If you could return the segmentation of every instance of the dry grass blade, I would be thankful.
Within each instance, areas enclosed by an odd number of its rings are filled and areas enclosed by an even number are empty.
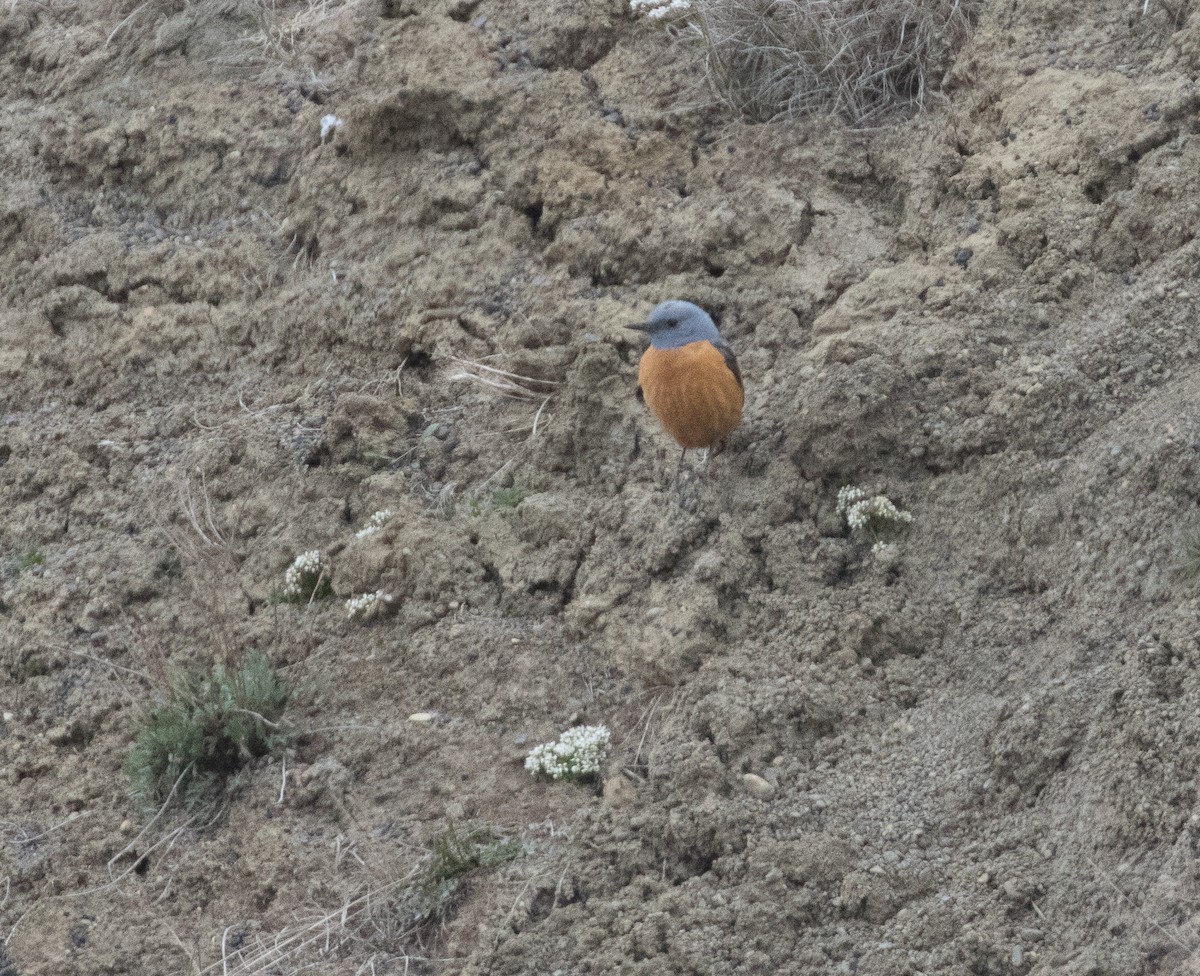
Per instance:
[[[23,828],[14,822],[8,821],[0,821],[0,828],[13,831],[18,835],[8,839],[9,843],[18,846],[38,843],[50,834],[64,827],[68,826],[89,815],[91,811],[81,811],[70,814],[67,818],[39,833],[31,834],[27,828]]]
[[[1189,944],[1167,929],[1127,895],[1116,883],[1110,874],[1105,871],[1090,857],[1084,854],[1084,859],[1100,879],[1104,881],[1114,892],[1120,902],[1128,905],[1137,913],[1148,926],[1154,929],[1181,949],[1188,953],[1189,958],[1198,951],[1197,947]]]
[[[543,401],[552,395],[552,388],[559,386],[557,382],[538,379],[507,371],[476,361],[454,359],[453,361],[463,367],[463,371],[455,373],[448,377],[449,382],[455,383],[468,382],[479,384],[499,394],[529,401]]]
[[[474,384],[495,395],[531,404],[538,403],[530,428],[530,440],[535,439],[543,422],[543,414],[553,398],[559,383],[555,381],[535,378],[498,368],[481,362],[456,358],[451,360],[463,369],[448,376],[448,382]],[[522,426],[502,433],[515,433],[526,429]]]
[[[224,535],[215,523],[211,501],[204,473],[200,471],[200,496],[198,500],[193,493],[191,480],[180,480],[177,486],[180,500],[184,513],[197,536],[210,548],[223,550],[228,548],[228,543]]]

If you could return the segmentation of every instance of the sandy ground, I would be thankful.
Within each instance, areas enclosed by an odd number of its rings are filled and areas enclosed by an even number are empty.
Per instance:
[[[696,52],[609,0],[331,0],[320,3],[15,0],[0,18],[0,824],[0,971],[6,976],[137,973],[1140,974],[1200,971],[1200,694],[1197,587],[1185,570],[1200,533],[1199,126],[1200,14],[1156,0],[991,4],[927,115],[858,135],[828,121],[743,125],[711,103]],[[123,766],[140,718],[163,697],[168,666],[231,659],[261,649],[298,688],[289,750],[248,766],[211,823],[148,810],[131,797]],[[737,350],[747,388],[747,414],[728,451],[672,484],[675,450],[633,397],[639,337],[620,328],[669,296],[704,304]],[[518,858],[468,874],[442,920],[413,928],[403,895],[449,823],[520,841]],[[614,742],[601,784],[542,783],[522,768],[529,749],[579,722],[608,724]],[[910,532],[882,556],[848,532],[834,505],[843,484],[883,492],[915,518]],[[336,600],[308,608],[270,602],[293,556],[313,547],[331,559]],[[347,619],[342,600],[378,588],[395,595],[389,614],[365,624]],[[515,398],[468,377],[480,364],[526,376]],[[394,515],[381,532],[357,539],[354,529],[384,507]],[[345,124],[320,138],[327,113]]]

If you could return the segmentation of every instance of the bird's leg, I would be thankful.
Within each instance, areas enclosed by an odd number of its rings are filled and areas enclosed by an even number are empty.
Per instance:
[[[695,477],[684,470],[684,461],[688,449],[684,448],[681,452],[673,480],[678,508],[683,512],[690,511],[694,506]]]
[[[675,480],[679,479],[682,469],[684,459],[686,455],[687,447],[682,450],[676,467],[674,476]]]

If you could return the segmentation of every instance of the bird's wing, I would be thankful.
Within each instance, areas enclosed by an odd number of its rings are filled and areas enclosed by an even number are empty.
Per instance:
[[[722,339],[718,339],[711,342],[723,355],[725,362],[737,381],[740,387],[744,387],[742,378],[736,357],[731,347]]]

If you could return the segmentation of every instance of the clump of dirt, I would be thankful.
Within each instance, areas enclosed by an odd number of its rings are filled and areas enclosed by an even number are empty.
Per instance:
[[[1198,594],[1183,565],[1198,531],[1196,128],[1199,15],[1161,2],[989,7],[946,80],[947,100],[916,120],[861,134],[828,122],[745,126],[713,106],[694,52],[609,0],[267,3],[17,4],[0,19],[0,293],[0,772],[0,969],[24,974],[313,971],[512,973],[1147,973],[1185,970],[1200,947]],[[295,692],[287,754],[251,762],[209,817],[139,807],[122,770],[140,720],[165,696],[168,665],[231,663],[252,650],[266,654]],[[672,479],[676,450],[634,398],[638,338],[621,327],[666,297],[703,304],[737,351],[748,393],[745,419],[725,453]],[[536,781],[522,766],[530,749],[578,723],[608,725],[614,741],[600,786]],[[884,553],[852,534],[835,504],[845,484],[886,495],[915,520]],[[314,548],[327,558],[335,597],[303,606],[273,599],[294,556]],[[501,845],[506,857],[473,861],[439,887],[433,850],[450,826]],[[351,620],[345,599],[387,592],[386,612]]]

